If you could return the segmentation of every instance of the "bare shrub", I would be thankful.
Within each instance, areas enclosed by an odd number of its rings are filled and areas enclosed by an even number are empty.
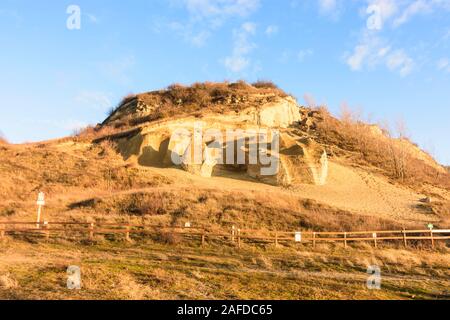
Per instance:
[[[270,89],[279,90],[279,88],[276,84],[271,81],[263,80],[258,80],[258,81],[252,84],[255,88],[259,88]]]
[[[3,133],[0,131],[0,144],[8,144],[8,142]]]
[[[406,130],[403,121],[397,124],[397,137],[394,137],[390,130],[384,129],[376,125],[368,125],[362,121],[361,113],[354,112],[344,105],[340,114],[341,121],[335,118],[324,108],[319,111],[323,120],[318,123],[317,130],[320,140],[326,144],[336,146],[341,149],[352,152],[359,155],[361,162],[367,163],[382,169],[388,176],[401,182],[414,183],[428,183],[445,187],[450,188],[450,175],[440,171],[417,157],[409,146],[413,146],[406,135]]]
[[[180,244],[182,240],[181,236],[179,234],[169,231],[158,231],[156,235],[156,241],[161,242],[165,244],[174,245]]]
[[[268,81],[262,82],[253,86],[243,81],[239,81],[234,83],[223,82],[219,83],[209,82],[199,83],[195,83],[190,86],[185,86],[181,84],[173,84],[163,90],[134,95],[122,101],[117,107],[112,109],[109,118],[103,123],[117,128],[132,127],[147,122],[154,121],[174,116],[191,115],[201,116],[204,111],[222,113],[227,110],[230,111],[236,111],[256,105],[258,105],[263,101],[268,102],[261,95],[270,95],[269,99],[275,99],[274,95],[285,97],[288,95],[272,83]],[[147,114],[127,114],[126,112],[117,117],[113,114],[119,109],[130,103],[140,103],[148,106],[151,111]]]
[[[0,275],[0,288],[3,289],[9,290],[18,288],[19,285],[17,281],[8,273],[9,274]]]

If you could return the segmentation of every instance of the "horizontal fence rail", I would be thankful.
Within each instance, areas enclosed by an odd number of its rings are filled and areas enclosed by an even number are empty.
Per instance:
[[[92,222],[28,222],[0,221],[0,239],[10,235],[22,234],[40,236],[47,238],[58,237],[61,233],[66,236],[71,235],[82,235],[90,240],[94,240],[96,235],[122,235],[126,241],[131,241],[132,235],[154,235],[166,233],[174,235],[179,235],[189,238],[198,238],[203,246],[207,239],[224,239],[236,245],[240,248],[244,242],[249,243],[273,243],[277,246],[283,243],[311,243],[315,247],[317,243],[328,243],[332,242],[341,243],[346,247],[352,242],[371,242],[376,248],[380,242],[391,241],[401,241],[406,248],[409,241],[428,241],[434,249],[436,241],[450,240],[450,229],[367,231],[337,232],[266,231],[262,230],[240,229],[233,226],[230,231],[215,230],[211,228],[201,227],[163,226],[159,225]]]

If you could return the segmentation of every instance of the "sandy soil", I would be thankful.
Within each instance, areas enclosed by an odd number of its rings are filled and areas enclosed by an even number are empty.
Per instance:
[[[174,188],[187,189],[194,187],[200,189],[243,191],[262,191],[275,193],[295,195],[307,199],[312,199],[324,204],[349,211],[356,214],[369,215],[393,219],[397,221],[428,223],[438,221],[437,217],[426,213],[416,207],[424,196],[404,187],[392,184],[382,176],[377,176],[361,169],[347,167],[336,163],[331,162],[328,183],[324,186],[317,186],[304,184],[289,189],[285,189],[255,182],[250,179],[244,181],[240,175],[228,177],[201,178],[176,169],[148,169],[178,181],[175,185],[164,187],[173,190]]]

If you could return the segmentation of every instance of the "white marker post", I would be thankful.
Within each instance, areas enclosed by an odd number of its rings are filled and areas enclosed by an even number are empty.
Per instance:
[[[300,232],[295,232],[295,242],[302,242],[302,233]]]
[[[41,191],[38,195],[37,206],[38,204],[37,221],[37,227],[39,230],[40,226],[40,223],[42,208],[45,204],[45,194],[42,192]]]

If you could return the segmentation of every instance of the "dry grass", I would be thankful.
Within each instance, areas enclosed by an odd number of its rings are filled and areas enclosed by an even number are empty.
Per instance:
[[[4,244],[0,256],[0,279],[6,277],[9,289],[0,285],[0,299],[218,299],[292,299],[296,300],[327,299],[449,299],[449,255],[447,251],[435,252],[386,249],[374,250],[369,247],[349,248],[345,251],[341,246],[314,249],[310,247],[286,248],[244,248],[240,250],[234,248],[209,244],[204,248],[156,244],[150,241],[142,244],[107,243],[85,246],[70,244],[48,244],[34,245],[24,242]],[[66,289],[66,270],[69,265],[78,265],[81,269],[82,289],[73,291]],[[382,273],[382,290],[368,290],[365,285],[368,278],[367,269],[370,265],[380,266]]]
[[[143,237],[130,244],[108,237],[98,238],[88,245],[62,240],[37,243],[32,239],[8,238],[0,244],[0,299],[415,299],[448,298],[450,254],[444,245],[431,252],[427,246],[416,245],[414,252],[402,250],[396,245],[383,244],[378,251],[365,244],[355,244],[346,250],[340,245],[319,245],[314,249],[307,245],[283,247],[245,245],[239,251],[227,242],[209,241],[203,249],[193,241],[187,241],[170,232],[161,232],[152,237]],[[196,226],[207,226],[214,230],[228,230],[233,225],[249,229],[276,230],[347,231],[410,228],[420,227],[413,221],[406,224],[373,216],[361,216],[307,199],[298,193],[272,189],[253,191],[249,188],[222,191],[189,183],[189,179],[174,184],[174,174],[169,179],[163,171],[131,166],[125,163],[108,140],[95,144],[89,142],[109,132],[116,133],[118,129],[107,127],[91,127],[70,139],[50,143],[0,146],[1,195],[5,200],[0,203],[0,215],[2,219],[24,220],[34,217],[35,197],[38,191],[45,191],[49,199],[44,214],[54,220],[80,220],[104,222],[144,222],[163,226],[182,225],[189,220]],[[222,110],[225,100],[231,98],[231,108],[249,106],[245,99],[247,92],[279,94],[271,84],[261,82],[252,86],[241,82],[234,84],[199,84],[192,87],[174,86],[157,95],[147,94],[149,101],[157,96],[162,98],[164,112],[197,112],[195,104],[199,102],[209,110]],[[358,154],[358,160],[382,168],[388,174],[397,180],[395,163],[385,146],[365,135],[366,126],[350,121],[340,123],[320,110],[319,115],[324,118],[317,131],[323,143],[336,146],[335,153]],[[370,291],[365,288],[367,265],[380,265],[383,273],[383,291]],[[66,287],[66,270],[69,265],[79,265],[82,269],[82,291],[69,291]],[[449,203],[440,199],[433,202],[425,209],[447,221]],[[403,181],[407,184],[412,168],[408,158],[401,158],[405,166]],[[132,104],[143,96],[130,96],[124,103]],[[182,106],[176,104],[181,98]]]
[[[89,144],[72,141],[50,146],[46,145],[10,146],[0,149],[0,168],[1,176],[0,193],[4,199],[0,204],[0,216],[12,219],[27,212],[34,212],[34,199],[39,191],[44,191],[49,199],[54,199],[55,203],[51,203],[49,210],[62,212],[67,209],[65,201],[79,197],[83,194],[92,194],[117,192],[130,189],[154,187],[171,183],[170,179],[157,174],[150,174],[144,169],[127,165],[116,152],[113,145],[107,141],[97,144]]]
[[[105,198],[95,198],[70,205],[71,210],[81,210],[83,214],[91,217],[104,218],[106,214],[108,219],[119,220],[124,216],[133,216],[137,223],[143,219],[151,224],[174,225],[182,225],[188,221],[195,222],[195,226],[202,226],[227,230],[233,225],[247,229],[258,229],[287,231],[297,229],[316,231],[365,231],[369,229],[378,230],[395,230],[400,229],[406,225],[394,221],[372,216],[364,216],[337,209],[309,200],[294,196],[264,192],[256,194],[248,192],[222,192],[192,188],[188,190],[180,189],[164,191],[157,190],[118,195]],[[409,223],[407,227],[418,228],[419,224]]]
[[[330,115],[326,108],[319,109],[320,114],[316,132],[320,140],[331,147],[334,152],[345,151],[353,152],[351,161],[363,164],[369,164],[378,168],[382,169],[385,174],[395,180],[411,186],[425,184],[430,184],[450,189],[450,174],[440,171],[435,167],[424,161],[417,156],[418,151],[414,150],[414,145],[404,137],[397,139],[392,138],[386,130],[383,132],[376,132],[378,127],[367,125],[351,112],[344,113],[341,120],[339,120]]]
[[[270,82],[258,82],[252,85],[242,81],[234,83],[214,83],[210,82],[202,83],[196,83],[191,86],[186,86],[179,84],[174,84],[170,86],[165,90],[145,93],[129,97],[122,102],[116,109],[112,111],[111,116],[103,123],[117,128],[132,127],[142,123],[172,117],[177,117],[189,115],[200,116],[206,112],[221,113],[231,111],[237,111],[275,99],[278,97],[284,97],[287,95],[274,84]],[[147,109],[140,115],[135,112],[140,104],[145,105]]]
[[[2,145],[8,144],[8,141],[7,140],[1,131],[0,132],[0,145],[4,144]]]

